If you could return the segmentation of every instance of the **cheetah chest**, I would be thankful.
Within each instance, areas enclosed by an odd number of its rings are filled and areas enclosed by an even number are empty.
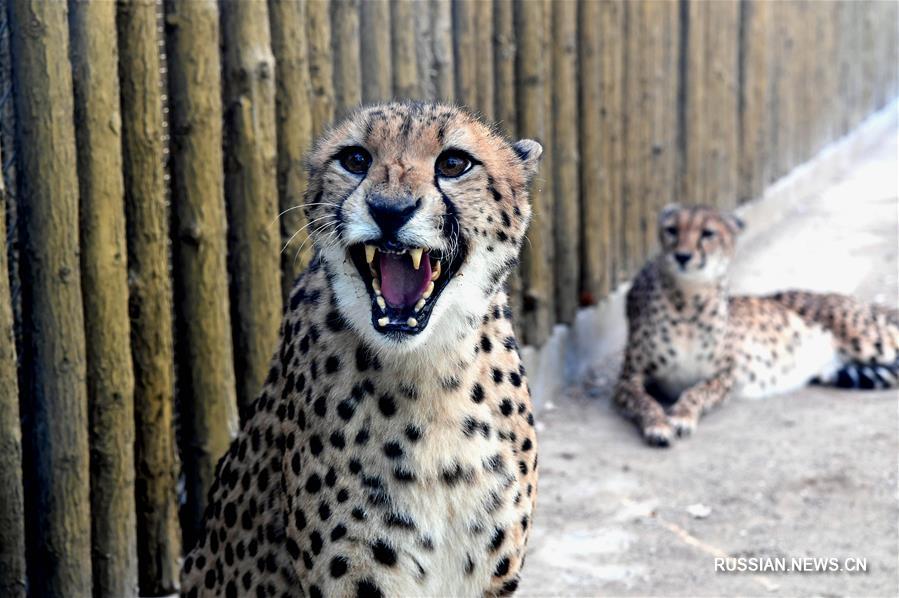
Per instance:
[[[694,321],[673,319],[653,325],[647,346],[648,358],[654,372],[652,376],[654,382],[668,399],[674,400],[686,389],[714,375],[716,371],[716,360],[724,335],[723,330],[711,326],[699,325]]]

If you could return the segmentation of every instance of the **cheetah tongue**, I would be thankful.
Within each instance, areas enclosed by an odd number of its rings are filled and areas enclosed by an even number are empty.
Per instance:
[[[426,253],[420,263],[419,270],[414,268],[411,257],[408,253],[402,254],[391,254],[379,251],[380,259],[381,291],[387,303],[393,308],[406,308],[414,306],[427,288],[431,280],[431,269],[430,260]]]

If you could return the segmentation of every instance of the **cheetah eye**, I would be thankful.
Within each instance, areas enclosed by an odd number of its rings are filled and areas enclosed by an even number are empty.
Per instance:
[[[676,226],[670,225],[664,228],[665,233],[670,236],[672,237],[676,237],[678,232],[678,230]]]
[[[703,229],[701,233],[701,238],[705,239],[709,239],[715,236],[715,231],[710,229]]]
[[[474,162],[468,154],[460,150],[446,150],[437,159],[435,165],[435,171],[438,176],[445,178],[456,178],[469,171],[473,165]]]
[[[372,162],[372,158],[369,152],[362,147],[354,146],[344,148],[337,154],[336,158],[344,169],[353,174],[358,175],[362,175],[366,174]]]

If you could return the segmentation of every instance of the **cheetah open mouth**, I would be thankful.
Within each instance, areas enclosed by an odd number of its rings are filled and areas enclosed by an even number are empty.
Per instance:
[[[369,292],[372,304],[372,322],[375,329],[383,333],[417,334],[426,327],[433,308],[441,294],[453,276],[457,274],[465,258],[464,246],[450,257],[438,250],[416,247],[399,246],[391,242],[389,248],[383,244],[360,244],[349,246],[348,252]]]

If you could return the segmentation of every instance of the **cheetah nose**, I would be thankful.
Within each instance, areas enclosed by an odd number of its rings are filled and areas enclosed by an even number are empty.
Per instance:
[[[683,267],[690,261],[692,257],[692,253],[676,252],[674,255],[675,260],[678,262],[681,267]]]
[[[373,195],[368,197],[367,202],[369,212],[372,218],[381,230],[385,241],[394,240],[400,229],[409,221],[420,206],[421,200],[415,200],[411,196],[403,197],[387,197],[380,195]]]

